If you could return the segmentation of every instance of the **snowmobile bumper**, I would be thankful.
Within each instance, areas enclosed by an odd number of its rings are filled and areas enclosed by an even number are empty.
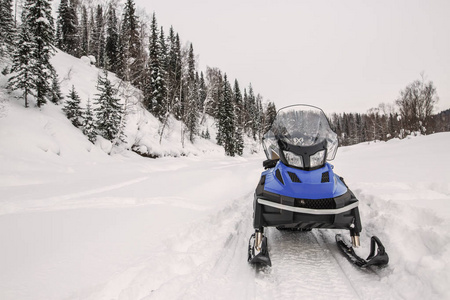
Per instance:
[[[338,229],[346,229],[350,230],[353,236],[358,236],[362,229],[358,206],[359,202],[352,192],[348,189],[344,194],[336,197],[321,199],[302,199],[290,197],[269,192],[264,189],[264,176],[263,176],[255,192],[254,207],[254,215],[253,224],[255,229],[260,229],[264,227],[283,227],[301,229],[323,228]]]
[[[344,213],[358,207],[359,202],[354,202],[347,205],[343,207],[334,209],[316,209],[299,207],[291,206],[273,202],[259,198],[257,198],[257,203],[268,206],[282,210],[285,210],[297,213],[311,214],[316,215],[336,215]]]

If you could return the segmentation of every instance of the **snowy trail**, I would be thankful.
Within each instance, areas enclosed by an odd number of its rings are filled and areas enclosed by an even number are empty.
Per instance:
[[[260,280],[263,294],[272,295],[264,299],[280,298],[279,299],[292,297],[297,298],[306,297],[313,297],[316,299],[325,299],[336,298],[336,294],[338,299],[356,299],[357,295],[345,275],[341,270],[334,259],[330,259],[330,251],[322,247],[313,232],[280,232],[275,229],[270,229],[267,235],[270,241],[271,258],[273,267],[264,274]]]
[[[335,243],[333,230],[314,230],[310,232],[281,232],[273,228],[266,229],[273,268],[256,269],[247,263],[247,247],[252,228],[253,193],[262,169],[262,157],[228,158],[221,156],[149,160],[139,158],[107,159],[94,163],[38,163],[16,169],[12,162],[5,163],[0,176],[9,180],[0,182],[0,241],[0,299],[11,300],[45,299],[92,300],[205,299],[283,299],[287,298],[336,299],[449,299],[450,267],[449,198],[448,169],[436,167],[442,158],[431,162],[434,169],[425,180],[417,180],[412,168],[399,158],[383,158],[382,154],[404,147],[402,142],[344,148],[335,165],[338,174],[343,175],[359,199],[363,230],[361,238],[362,246],[357,252],[364,258],[368,253],[370,235],[378,235],[385,245],[391,260],[387,268],[368,271],[356,269],[340,253]],[[411,142],[409,160],[428,151],[421,138]],[[429,136],[422,139],[433,141],[445,153],[448,140]],[[362,172],[359,162],[365,162],[369,172]],[[377,159],[370,160],[364,154],[371,151]],[[395,167],[398,159],[401,167]],[[13,177],[19,178],[16,185]],[[401,170],[401,177],[395,176]]]
[[[152,253],[151,258],[132,267],[117,276],[101,289],[90,295],[89,299],[115,299],[119,294],[121,300],[132,299],[201,299],[206,295],[212,299],[283,299],[287,297],[302,298],[327,299],[331,297],[339,299],[393,299],[389,286],[385,286],[386,292],[381,292],[377,286],[377,294],[373,295],[368,291],[361,290],[360,283],[371,284],[379,279],[376,273],[354,269],[330,242],[330,235],[334,236],[334,232],[313,231],[309,232],[280,232],[275,229],[268,229],[273,267],[260,269],[246,263],[248,238],[252,231],[251,222],[251,208],[252,192],[233,201],[229,206],[201,221],[192,223],[187,229],[164,240],[164,250],[157,253]],[[342,269],[342,265],[351,266],[346,270]],[[351,277],[357,278],[357,282],[353,282]]]

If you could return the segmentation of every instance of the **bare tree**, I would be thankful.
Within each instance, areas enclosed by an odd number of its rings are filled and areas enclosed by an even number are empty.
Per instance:
[[[423,72],[421,75],[421,80],[416,80],[410,84],[403,90],[400,93],[400,98],[395,101],[399,108],[405,130],[412,131],[419,131],[424,134],[426,130],[426,126],[433,111],[434,106],[438,100],[436,89],[432,81],[426,82]]]

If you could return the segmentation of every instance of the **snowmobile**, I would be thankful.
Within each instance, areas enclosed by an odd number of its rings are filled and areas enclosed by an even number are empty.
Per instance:
[[[271,266],[267,240],[263,230],[267,227],[275,227],[280,230],[309,231],[315,228],[338,229],[350,230],[351,245],[338,233],[335,238],[339,247],[349,260],[356,265],[363,268],[373,265],[383,266],[388,263],[389,259],[382,243],[376,236],[372,236],[370,253],[366,260],[355,254],[354,247],[360,246],[360,233],[362,228],[358,206],[359,202],[342,178],[333,172],[333,166],[326,161],[334,159],[338,146],[337,134],[332,131],[326,116],[320,108],[308,105],[292,105],[279,110],[270,128],[264,135],[262,141],[267,160],[263,162],[265,170],[261,175],[254,197],[253,226],[255,231],[250,238],[248,248],[248,261],[252,264],[267,266]]]

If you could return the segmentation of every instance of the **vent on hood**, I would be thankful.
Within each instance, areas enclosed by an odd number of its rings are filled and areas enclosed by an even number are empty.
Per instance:
[[[329,182],[329,172],[323,172],[322,174],[321,183],[324,183]]]
[[[289,172],[288,173],[288,174],[292,182],[297,183],[301,183],[301,181],[295,173]]]

